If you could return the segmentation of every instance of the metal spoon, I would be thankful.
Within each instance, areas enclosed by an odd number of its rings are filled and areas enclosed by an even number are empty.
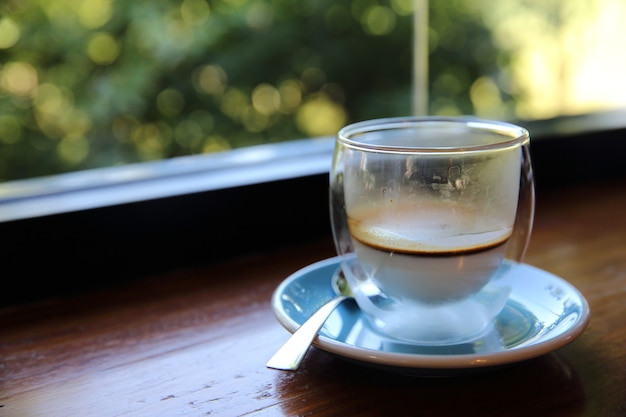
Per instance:
[[[344,300],[352,298],[352,294],[342,273],[338,271],[333,279],[333,287],[338,295],[330,300],[321,307],[302,324],[267,362],[266,367],[282,370],[297,370],[305,355],[320,329],[331,314]]]

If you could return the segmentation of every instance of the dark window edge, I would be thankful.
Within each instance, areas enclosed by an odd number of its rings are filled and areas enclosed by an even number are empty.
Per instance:
[[[0,206],[0,217],[8,219],[7,208],[34,207],[29,214],[0,222],[4,253],[10,271],[15,271],[14,288],[0,296],[0,306],[102,288],[153,274],[202,265],[241,255],[265,251],[330,237],[328,210],[328,173],[332,152],[332,137],[264,146],[265,153],[253,154],[260,149],[234,152],[220,157],[241,158],[235,166],[202,166],[210,157],[190,158],[186,167],[168,175],[158,168],[167,162],[154,163],[154,177],[139,178],[80,185],[76,178],[82,175],[68,176],[77,181],[72,187],[48,188],[39,193],[4,196]],[[593,116],[521,124],[530,129],[532,140],[531,148],[538,196],[555,188],[596,181],[612,181],[626,176],[623,168],[626,151],[626,118],[622,112],[612,123],[597,123]],[[101,200],[89,205],[84,200],[93,195],[101,195]],[[308,146],[315,150],[309,153],[301,152]]]
[[[45,177],[0,183],[0,222],[10,221],[157,199],[283,180],[326,173],[329,169],[333,146],[332,136],[256,146],[213,154],[180,157],[167,160],[134,164],[76,172]],[[575,152],[580,148],[589,148],[588,144],[577,143],[591,138],[595,145],[599,137],[606,138],[612,133],[615,140],[626,127],[626,109],[575,116],[569,116],[528,122],[515,121],[531,131],[532,147],[539,156],[545,152],[544,148],[564,147],[564,154]],[[544,183],[554,182],[552,170],[546,170],[546,178],[538,178]],[[609,147],[624,145],[619,143],[609,143]],[[561,140],[571,141],[564,144]]]

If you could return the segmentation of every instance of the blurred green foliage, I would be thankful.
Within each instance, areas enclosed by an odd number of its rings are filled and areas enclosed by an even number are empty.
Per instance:
[[[413,0],[135,0],[4,0],[0,6],[0,181],[223,150],[271,142],[334,134],[344,123],[371,118],[411,114],[413,87]],[[430,3],[429,59],[431,112],[441,114],[471,114],[474,110],[469,90],[475,80],[506,62],[507,56],[497,50],[482,22],[477,2],[455,0]]]

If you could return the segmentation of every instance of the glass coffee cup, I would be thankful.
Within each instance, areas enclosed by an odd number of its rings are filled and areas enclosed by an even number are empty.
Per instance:
[[[534,212],[534,184],[529,150],[530,142],[529,134],[524,128],[508,123],[472,118],[409,117],[372,120],[345,126],[337,135],[330,176],[330,207],[332,228],[336,249],[342,260],[341,267],[358,305],[371,325],[381,334],[407,342],[428,345],[446,345],[463,343],[477,339],[489,332],[508,298],[511,289],[499,282],[499,278],[523,259],[530,238]]]

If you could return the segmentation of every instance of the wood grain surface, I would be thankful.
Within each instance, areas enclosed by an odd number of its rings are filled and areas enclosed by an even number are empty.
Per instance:
[[[335,255],[330,238],[267,253],[263,252],[211,265],[148,277],[97,291],[0,309],[0,416],[13,417],[47,416],[358,416],[579,416],[626,417],[626,182],[608,182],[554,190],[538,196],[535,224],[526,262],[567,279],[585,295],[591,307],[591,320],[585,332],[572,343],[548,355],[500,369],[448,378],[422,378],[392,374],[352,364],[313,347],[296,373],[265,368],[266,361],[290,334],[275,320],[269,303],[272,292],[285,277],[306,264]]]

